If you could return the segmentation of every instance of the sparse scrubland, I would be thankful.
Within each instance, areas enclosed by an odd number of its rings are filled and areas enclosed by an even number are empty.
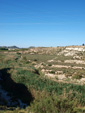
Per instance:
[[[0,113],[85,113],[85,47],[83,46],[70,46],[68,47],[56,47],[44,48],[46,47],[39,48],[35,48],[10,50],[0,50],[0,90],[2,90],[0,93]],[[4,95],[6,96],[2,96],[2,92]]]

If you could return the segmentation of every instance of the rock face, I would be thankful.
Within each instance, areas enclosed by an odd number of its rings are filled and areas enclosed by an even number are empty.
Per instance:
[[[77,55],[77,54],[81,52],[85,52],[85,47],[81,46],[76,46],[78,47],[72,46],[74,47],[70,46],[69,47],[65,47],[64,49],[63,46],[61,50],[58,54],[58,55],[71,56]]]
[[[85,61],[79,60],[66,60],[63,62],[68,63],[72,63],[81,64],[85,64]]]
[[[76,48],[72,47],[67,47],[66,50],[70,50],[77,51],[85,51],[85,49],[81,47],[74,47]]]
[[[60,75],[57,75],[58,79],[60,80],[64,80],[66,78],[64,74]]]

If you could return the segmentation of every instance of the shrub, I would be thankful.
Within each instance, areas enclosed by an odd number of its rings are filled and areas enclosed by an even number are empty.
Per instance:
[[[34,59],[35,63],[37,60],[38,59]]]
[[[79,73],[80,74],[76,73],[78,74],[73,74],[72,77],[74,79],[81,79],[82,77],[83,76]]]
[[[54,93],[51,94],[45,91],[41,91],[43,92],[38,92],[36,95],[36,97],[34,101],[31,105],[29,108],[28,106],[28,108],[30,112],[33,112],[38,113],[36,112],[40,113],[44,113],[42,112],[47,113],[76,113],[77,109],[76,109],[79,104],[79,101],[76,99],[71,97],[71,93],[66,94],[65,92],[63,95],[57,96],[56,93],[52,92]]]
[[[48,64],[48,66],[52,66],[52,64]]]
[[[27,61],[27,59],[24,55],[23,60],[26,61]]]
[[[55,71],[51,71],[48,73],[55,74]]]
[[[1,46],[0,50],[8,50],[8,48],[2,47]]]

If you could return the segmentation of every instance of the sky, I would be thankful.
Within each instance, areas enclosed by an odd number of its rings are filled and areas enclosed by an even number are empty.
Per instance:
[[[37,47],[41,46],[48,47],[65,46],[72,45],[83,45],[81,44],[85,43],[85,0],[0,0],[0,46],[13,46],[15,45],[19,47],[26,47],[33,46]]]

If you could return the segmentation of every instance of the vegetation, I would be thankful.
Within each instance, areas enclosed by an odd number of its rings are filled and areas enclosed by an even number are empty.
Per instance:
[[[74,64],[65,63],[65,60],[73,59],[73,57],[71,56],[66,57],[63,55],[59,56],[51,53],[51,55],[47,54],[33,54],[23,53],[26,50],[22,50],[22,53],[21,52],[16,50],[16,51],[9,52],[8,50],[8,53],[1,52],[0,55],[0,72],[2,76],[3,81],[0,81],[0,86],[2,86],[4,90],[5,90],[9,93],[7,94],[12,97],[11,101],[17,102],[18,99],[21,99],[24,104],[25,102],[26,106],[22,107],[19,106],[19,104],[14,105],[10,105],[8,106],[6,101],[4,100],[3,104],[4,105],[0,104],[0,113],[46,113],[84,113],[85,111],[85,85],[77,84],[69,82],[60,82],[57,76],[56,77],[52,79],[46,76],[42,71],[42,69],[47,70],[47,74],[48,73],[56,75],[56,72],[61,73],[65,74],[66,78],[72,77],[72,80],[80,80],[80,79],[85,77],[85,75],[84,64],[79,64],[84,68],[80,69],[76,69],[72,68],[75,66],[79,66],[80,65],[72,63]],[[59,68],[61,67],[53,67],[53,65],[60,65],[69,66],[70,64],[70,68],[64,68],[66,67]],[[2,100],[1,95],[0,97],[0,103]],[[51,61],[52,59],[52,63],[47,61]],[[85,57],[83,53],[83,58]],[[60,51],[61,50],[57,51],[60,52]]]
[[[84,42],[82,45],[83,46],[85,46]]]
[[[8,50],[8,48],[1,47],[0,50]]]

